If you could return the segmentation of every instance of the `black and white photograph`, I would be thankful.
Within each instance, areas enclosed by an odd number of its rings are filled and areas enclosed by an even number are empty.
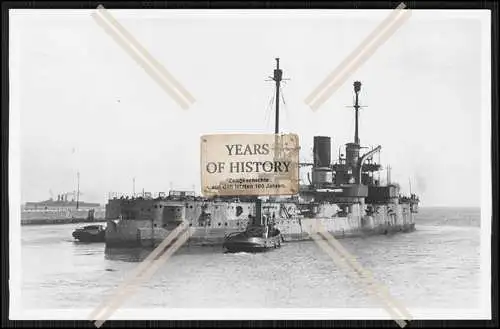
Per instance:
[[[11,320],[87,320],[99,327],[107,320],[245,320],[253,319],[394,320],[402,327],[416,319],[491,319],[491,18],[489,10],[418,10],[403,3],[387,9],[115,9],[100,5],[93,9],[9,9],[9,279]]]

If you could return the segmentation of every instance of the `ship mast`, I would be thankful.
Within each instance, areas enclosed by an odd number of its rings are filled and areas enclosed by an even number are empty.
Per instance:
[[[79,188],[80,182],[80,175],[78,171],[77,173],[77,200],[76,209],[79,209],[79,196],[80,192]]]
[[[276,84],[276,101],[275,122],[275,134],[279,134],[279,103],[280,87],[280,83],[282,80],[282,75],[283,71],[279,68],[279,58],[276,58],[276,68],[274,71],[274,77],[272,77]]]
[[[359,105],[359,94],[361,86],[361,82],[360,81],[356,81],[354,82],[355,100],[354,108],[355,110],[355,130],[354,143],[358,145],[360,144],[360,142],[358,132],[358,114],[360,106]]]

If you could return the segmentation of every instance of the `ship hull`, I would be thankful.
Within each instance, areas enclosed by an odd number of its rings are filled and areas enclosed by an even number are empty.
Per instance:
[[[408,233],[416,231],[415,224],[405,224],[407,225],[389,226],[384,226],[371,230],[367,230],[355,229],[347,231],[326,231],[332,236],[337,239],[348,238],[355,238],[366,237],[376,235],[385,235],[403,233]],[[112,238],[106,237],[106,246],[113,248],[146,247],[154,247],[159,245],[172,231],[165,231],[163,232],[156,232],[158,236],[153,239],[136,239]],[[206,235],[200,234],[195,228],[194,234],[199,236],[191,236],[184,245],[184,247],[188,247],[223,246],[224,242],[224,233],[220,234],[213,232]],[[294,234],[282,234],[283,242],[296,242],[312,240],[312,236],[306,232]]]
[[[252,213],[252,205],[241,203],[211,204],[214,210],[217,209],[217,217],[212,217],[212,223],[200,222],[199,218],[200,214],[196,212],[197,204],[193,202],[180,206],[177,221],[170,221],[163,216],[154,216],[150,219],[108,220],[106,232],[106,246],[111,247],[153,247],[158,245],[183,221],[189,225],[191,232],[191,236],[183,246],[222,246],[224,242],[224,237],[232,233],[244,231],[249,220],[240,214],[239,218],[234,218],[233,209],[240,207]],[[336,205],[326,204],[318,208],[316,217],[308,218],[302,217],[292,211],[287,213],[289,217],[283,217],[279,211],[283,206],[271,203],[269,207],[276,206],[275,219],[275,225],[280,231],[284,242],[311,240],[313,234],[318,231],[327,232],[335,238],[343,238],[411,232],[415,230],[414,216],[408,204],[387,205],[378,205],[374,213],[369,215],[365,214],[364,205],[353,205],[350,209],[351,214],[343,217],[336,216],[334,210]],[[290,210],[295,206],[292,202],[284,205]],[[193,210],[187,214],[186,209]]]

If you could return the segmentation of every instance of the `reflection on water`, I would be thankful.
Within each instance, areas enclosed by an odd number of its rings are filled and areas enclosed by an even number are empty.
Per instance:
[[[128,262],[140,262],[147,258],[148,256],[153,250],[152,248],[130,247],[126,248],[106,247],[104,251],[106,260]],[[203,246],[205,247],[197,246],[184,246],[177,250],[174,255],[176,256],[187,255],[197,255],[199,256],[204,255],[219,254],[226,253],[222,246],[218,245],[216,246]],[[157,253],[157,259],[169,248],[165,248],[160,252]]]
[[[168,261],[161,264],[157,271],[124,306],[133,308],[150,307],[191,307],[195,308],[226,307],[380,307],[378,301],[373,299],[335,264],[314,242],[283,243],[282,248],[262,253],[225,253],[221,246],[180,248]],[[424,213],[414,233],[338,240],[367,269],[372,272],[377,282],[387,286],[391,294],[409,307],[464,308],[477,306],[479,294],[479,212],[452,210],[449,215],[441,208],[434,219],[431,212]],[[70,238],[75,225],[22,226],[23,305],[27,308],[92,308],[100,304],[153,250],[135,248],[105,248],[105,243],[79,243]]]
[[[111,248],[105,247],[105,259],[113,261],[132,262],[140,262],[147,258],[147,257],[152,251],[151,249],[133,248]]]

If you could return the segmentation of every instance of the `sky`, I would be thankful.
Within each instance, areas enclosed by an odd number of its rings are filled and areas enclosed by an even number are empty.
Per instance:
[[[269,104],[274,92],[273,83],[265,80],[272,74],[277,56],[285,78],[280,126],[282,131],[300,135],[301,160],[311,160],[313,135],[332,136],[332,154],[336,155],[340,146],[353,140],[354,123],[352,82],[362,81],[360,103],[367,106],[360,111],[360,141],[367,147],[382,145],[381,164],[391,166],[391,179],[400,183],[403,192],[407,193],[411,181],[412,192],[419,194],[424,206],[479,206],[481,201],[481,114],[490,109],[481,103],[485,88],[483,65],[486,46],[483,40],[481,14],[464,11],[413,11],[410,19],[357,70],[348,79],[318,111],[312,111],[303,100],[390,12],[386,11],[198,11],[110,10],[111,14],[195,97],[196,103],[187,110],[182,109],[92,18],[89,11],[11,11],[10,35],[11,120],[18,116],[19,140],[10,139],[19,150],[21,202],[47,200],[51,195],[76,190],[78,171],[83,200],[104,203],[108,192],[132,193],[134,176],[136,191],[158,192],[172,189],[200,189],[200,135],[220,133],[273,133],[275,116]]]

